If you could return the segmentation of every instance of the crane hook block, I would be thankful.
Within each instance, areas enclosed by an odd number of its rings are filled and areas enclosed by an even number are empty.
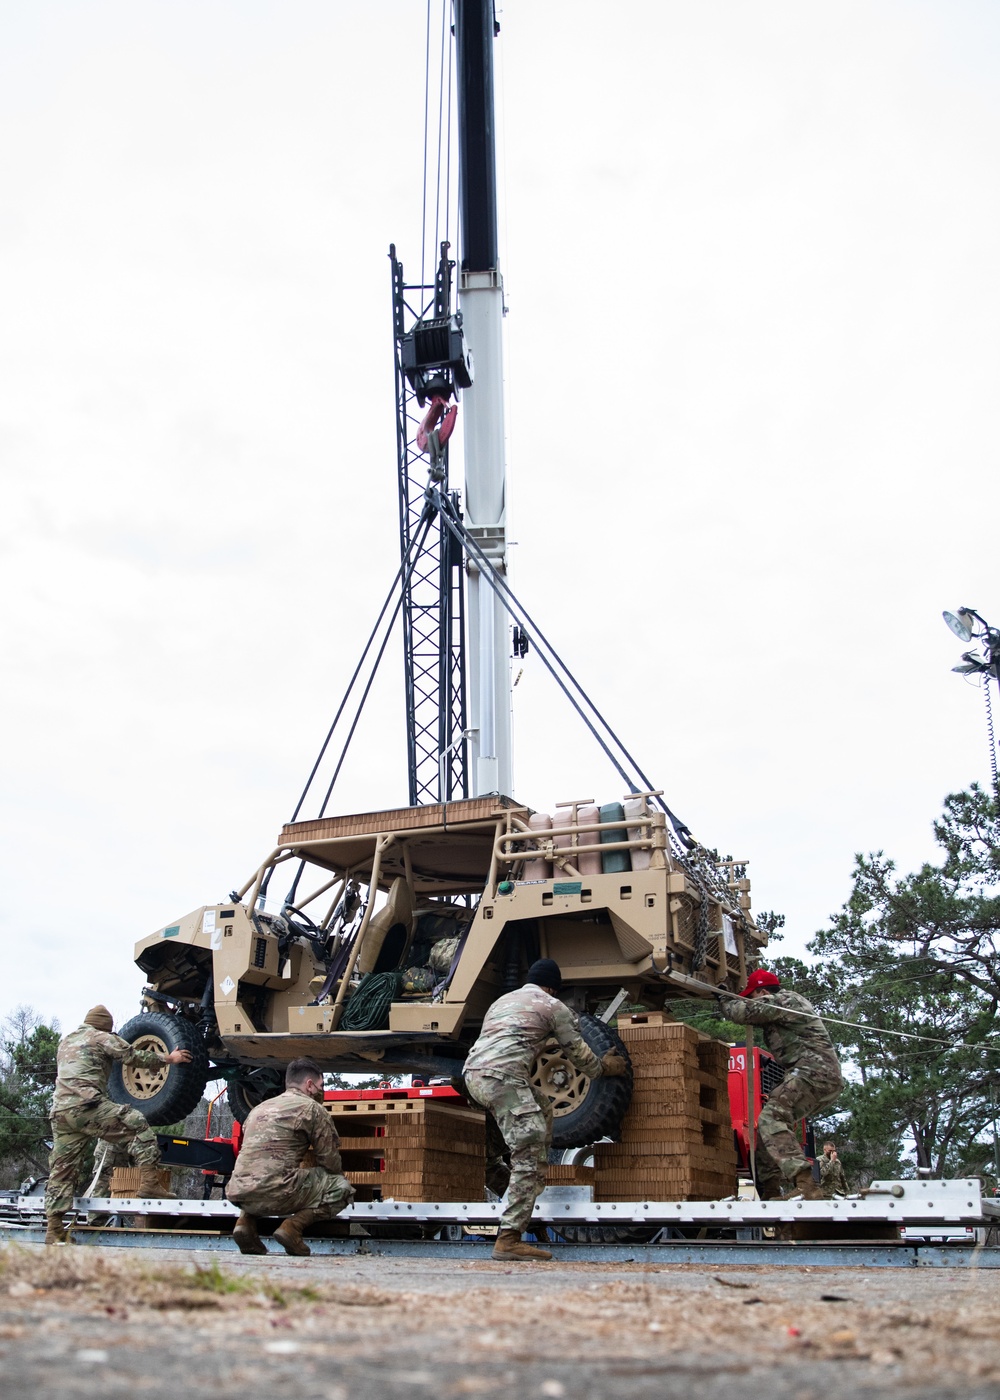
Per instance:
[[[424,452],[431,446],[435,455],[445,446],[453,431],[457,417],[458,407],[456,403],[451,405],[442,397],[435,395],[417,431],[416,442],[419,451]]]

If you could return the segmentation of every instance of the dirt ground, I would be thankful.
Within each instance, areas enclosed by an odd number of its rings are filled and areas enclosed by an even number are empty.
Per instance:
[[[969,1270],[847,1269],[737,1267],[714,1271],[690,1265],[497,1265],[490,1262],[339,1257],[216,1260],[179,1252],[9,1245],[0,1249],[0,1395],[34,1397],[244,1397],[248,1400],[386,1400],[473,1396],[630,1400],[634,1397],[775,1397],[802,1400],[885,1395],[1000,1399],[1000,1296],[996,1274]]]

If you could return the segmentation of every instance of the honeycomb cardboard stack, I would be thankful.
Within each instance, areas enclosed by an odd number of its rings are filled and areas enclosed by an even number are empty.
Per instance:
[[[112,1198],[123,1199],[139,1197],[139,1184],[141,1169],[137,1167],[115,1167],[112,1172],[110,1194]],[[171,1185],[171,1174],[168,1168],[160,1168],[156,1170],[161,1189],[169,1190]]]
[[[567,1185],[582,1186],[592,1186],[594,1182],[594,1167],[585,1165],[565,1164],[549,1164],[546,1171],[546,1186],[563,1186]]]
[[[617,1030],[632,1059],[634,1079],[633,1101],[623,1121],[621,1142],[595,1147],[595,1199],[601,1201],[711,1200],[733,1194],[736,1189],[736,1157],[728,1105],[728,1047],[689,1026],[666,1019],[663,1013],[649,1012],[620,1017]]]
[[[483,1111],[462,1105],[403,1098],[375,1100],[333,1101],[326,1104],[340,1136],[345,1175],[356,1187],[358,1200],[387,1199],[418,1202],[437,1201],[482,1201],[485,1189],[485,1136]]]

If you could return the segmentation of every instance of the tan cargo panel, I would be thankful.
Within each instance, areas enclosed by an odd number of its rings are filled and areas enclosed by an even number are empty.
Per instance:
[[[497,821],[513,813],[526,818],[532,810],[503,797],[492,796],[440,804],[326,818],[284,825],[278,841],[280,847],[298,849],[312,862],[333,869],[349,868],[362,877],[372,866],[377,836],[392,833],[407,836],[406,847],[416,881],[417,892],[446,894],[481,888],[489,876]],[[390,846],[383,854],[381,884],[404,873],[402,847]]]

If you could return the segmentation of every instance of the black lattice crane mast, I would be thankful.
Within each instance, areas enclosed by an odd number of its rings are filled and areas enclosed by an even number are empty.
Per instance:
[[[469,796],[466,742],[465,583],[463,552],[440,518],[433,525],[403,587],[402,612],[410,806]],[[455,422],[457,392],[472,383],[459,318],[450,311],[453,264],[443,243],[434,284],[407,284],[394,245],[390,251],[392,277],[400,536],[401,560],[408,561],[428,505],[427,494],[429,481],[458,504],[458,493],[449,491],[447,441]]]

